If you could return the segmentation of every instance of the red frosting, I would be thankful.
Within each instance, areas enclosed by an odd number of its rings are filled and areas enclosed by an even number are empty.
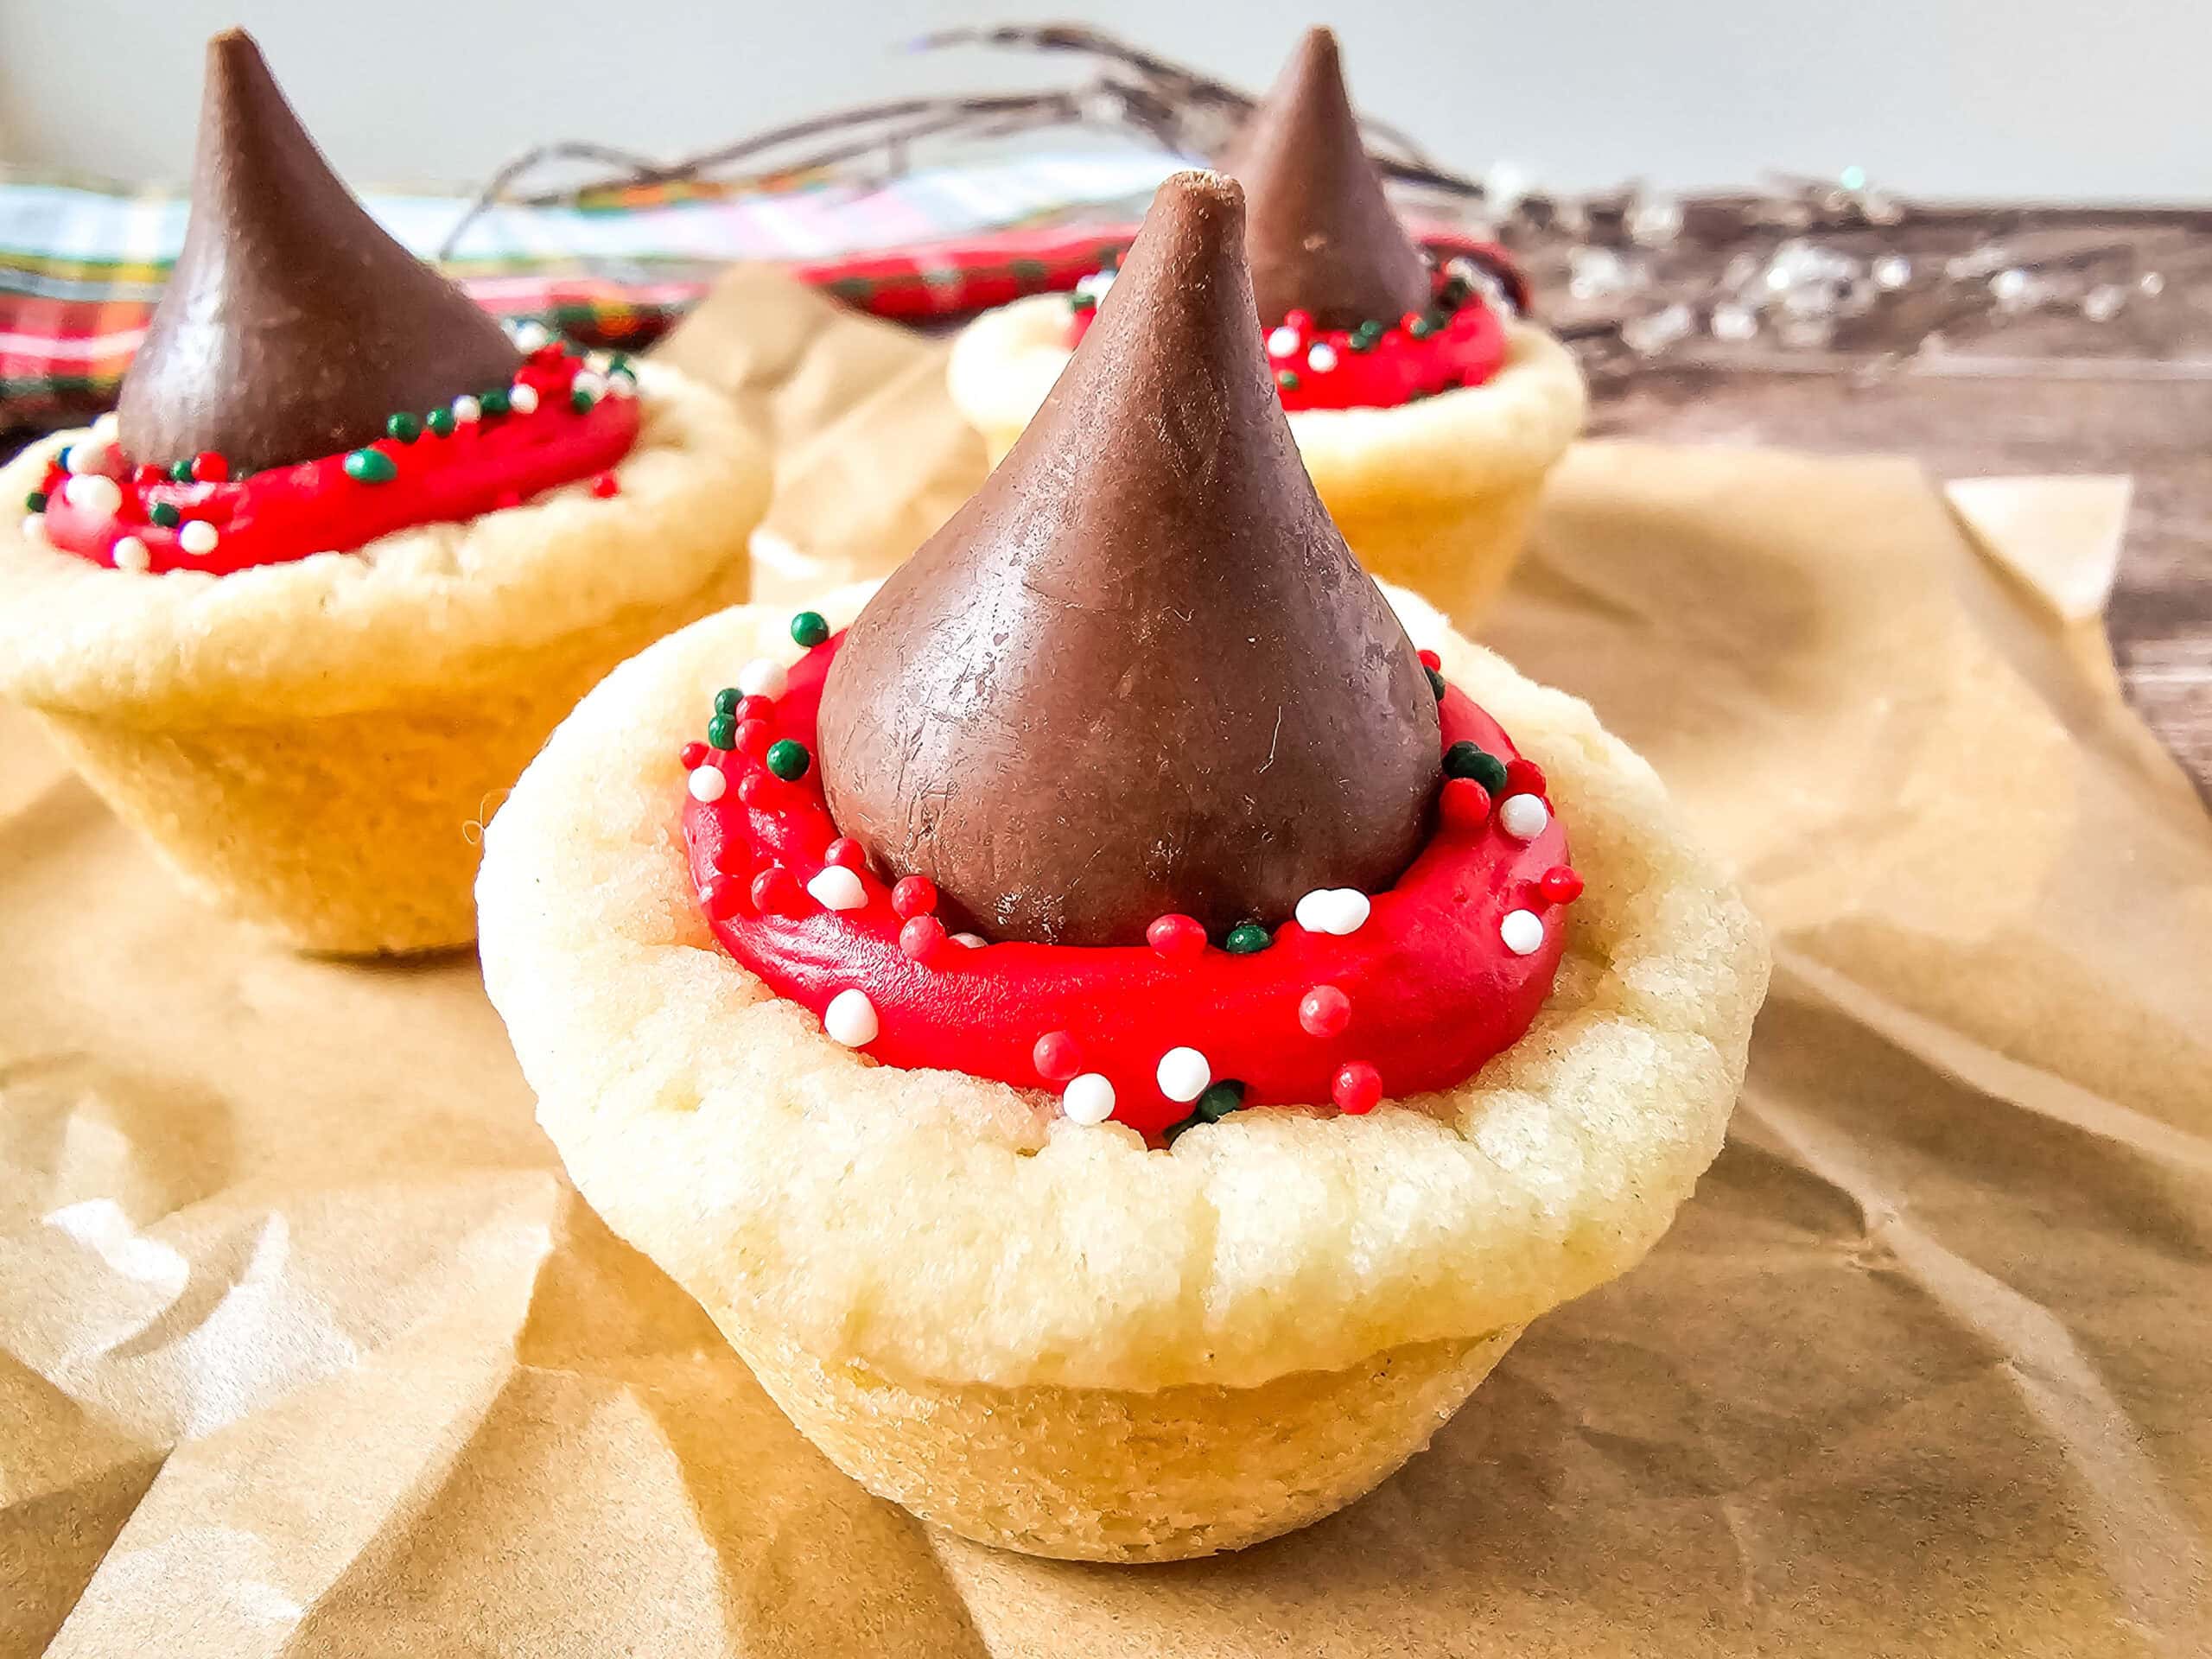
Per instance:
[[[410,442],[387,437],[359,450],[230,480],[219,456],[201,457],[193,482],[175,482],[155,467],[137,467],[114,448],[99,470],[119,487],[120,505],[109,512],[71,499],[63,470],[51,467],[43,486],[45,537],[57,548],[111,567],[118,541],[132,536],[145,546],[149,570],[197,569],[218,574],[302,558],[321,551],[349,551],[395,531],[425,524],[461,521],[605,470],[630,451],[640,429],[639,408],[622,376],[613,377],[614,395],[599,395],[583,410],[575,406],[575,380],[584,364],[556,345],[532,353],[515,378],[537,394],[537,408],[457,423],[446,436],[427,429]],[[395,475],[382,481],[362,481],[346,470],[350,458],[367,454],[388,458]],[[189,553],[181,539],[195,520],[213,524],[219,539],[207,553]],[[168,527],[152,521],[154,508],[175,507],[182,521]]]
[[[889,1065],[947,1069],[1026,1087],[1058,1088],[1079,1073],[1102,1073],[1114,1086],[1114,1118],[1153,1136],[1191,1117],[1194,1107],[1163,1094],[1156,1073],[1168,1050],[1189,1046],[1206,1057],[1213,1081],[1243,1083],[1244,1106],[1335,1101],[1345,1110],[1460,1083],[1524,1033],[1549,991],[1563,945],[1569,887],[1565,835],[1555,817],[1526,842],[1507,835],[1478,784],[1451,782],[1439,831],[1390,891],[1371,895],[1368,920],[1350,934],[1314,933],[1286,921],[1264,950],[1233,955],[1170,920],[1154,925],[1149,945],[1091,949],[1011,942],[970,948],[944,935],[928,884],[858,873],[864,903],[843,912],[824,908],[806,887],[827,866],[861,864],[829,817],[814,769],[789,783],[769,772],[771,743],[789,740],[811,751],[822,683],[842,635],[809,651],[775,700],[747,698],[730,750],[688,746],[683,764],[720,769],[728,786],[714,802],[688,798],[683,819],[691,872],[717,939],[775,991],[820,1014],[840,992],[858,988],[874,1008],[879,1033],[860,1048]],[[1444,745],[1470,741],[1510,766],[1506,792],[1543,793],[1542,778],[1479,707],[1447,688],[1440,706]],[[1541,942],[1526,956],[1507,948],[1500,931],[1508,912],[1527,910],[1542,923]]]

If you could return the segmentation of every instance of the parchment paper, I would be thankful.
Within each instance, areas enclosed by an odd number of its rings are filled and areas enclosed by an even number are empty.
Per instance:
[[[2009,505],[2044,543],[2000,573],[1910,464],[1602,444],[1567,462],[1491,640],[1540,677],[1574,689],[1650,757],[1751,885],[1776,934],[1780,967],[1730,1145],[1669,1238],[1640,1271],[1539,1323],[1424,1457],[1339,1517],[1236,1557],[1154,1569],[1044,1564],[938,1535],[845,1481],[790,1430],[687,1299],[603,1230],[559,1174],[469,959],[366,969],[292,959],[191,906],[11,714],[0,737],[0,1655],[800,1656],[2192,1655],[2206,1651],[2212,1437],[2203,1410],[2212,1198],[2212,828],[2187,784],[2120,704],[2068,571],[2108,553],[2110,517],[2085,512],[2069,561],[2028,480],[1982,497],[1973,522],[2001,543]],[[949,510],[982,466],[936,381],[939,348],[845,316],[757,272],[739,276],[669,347],[737,388],[785,447],[775,588],[881,568]]]

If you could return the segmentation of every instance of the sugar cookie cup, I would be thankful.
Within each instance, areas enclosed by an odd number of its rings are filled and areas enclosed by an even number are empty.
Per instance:
[[[889,1069],[842,1046],[716,946],[689,878],[680,823],[682,746],[733,664],[788,649],[784,610],[741,607],[696,623],[618,669],[564,721],[493,820],[478,885],[483,969],[553,1140],[585,1198],[700,1300],[795,1423],[856,1480],[963,1536],[1037,1554],[1122,1562],[1180,1559],[1248,1545],[1316,1519],[1372,1488],[1428,1440],[1532,1319],[1631,1267],[1655,1243],[1719,1147],[1768,971],[1763,938],[1734,889],[1688,841],[1651,771],[1573,699],[1529,683],[1407,593],[1389,594],[1409,631],[1545,769],[1587,883],[1553,995],[1526,1037],[1463,1086],[1351,1116],[1277,1107],[1242,1111],[1153,1151],[1124,1126],[1071,1124],[1052,1096],[949,1072]],[[817,601],[833,627],[850,621],[869,588]]]
[[[1354,553],[1372,575],[1417,592],[1462,628],[1478,622],[1519,556],[1547,473],[1580,432],[1587,402],[1573,356],[1545,330],[1517,320],[1507,322],[1508,355],[1498,372],[1486,382],[1397,407],[1292,411],[1288,421],[1313,485]],[[948,384],[955,405],[984,438],[994,467],[1023,430],[1068,360],[1066,300],[1049,294],[1021,300],[980,316],[957,338],[948,365]]]
[[[556,723],[609,668],[672,629],[744,596],[747,537],[765,510],[769,480],[766,452],[722,399],[670,370],[638,365],[641,430],[604,499],[582,480],[470,521],[412,527],[359,548],[218,575],[188,569],[149,575],[109,569],[54,549],[10,520],[0,528],[0,694],[32,709],[88,783],[201,897],[299,950],[351,956],[463,945],[474,936],[473,892],[483,819]],[[58,448],[83,435],[64,434],[35,446],[0,473],[0,501],[22,502]]]

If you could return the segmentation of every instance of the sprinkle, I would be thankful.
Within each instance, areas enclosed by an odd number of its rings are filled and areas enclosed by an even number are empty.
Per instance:
[[[734,750],[738,743],[738,726],[729,716],[718,715],[709,721],[707,731],[707,742],[714,749],[728,752]]]
[[[456,429],[457,422],[454,410],[447,407],[430,410],[424,418],[424,424],[432,434],[440,437],[450,436]]]
[[[1112,1084],[1101,1074],[1091,1072],[1077,1076],[1067,1084],[1062,1097],[1063,1113],[1069,1121],[1088,1127],[1102,1124],[1110,1117],[1116,1102]]]
[[[347,476],[363,484],[374,485],[390,482],[397,475],[396,463],[387,455],[372,448],[350,451],[343,461],[343,469]]]
[[[1504,916],[1500,926],[1500,937],[1509,950],[1518,956],[1529,956],[1540,949],[1544,942],[1544,930],[1541,919],[1532,912],[1526,910],[1516,910]]]
[[[385,424],[385,431],[388,437],[404,444],[410,444],[419,440],[423,429],[423,424],[419,418],[409,412],[398,411],[388,416]]]
[[[865,994],[857,988],[847,988],[836,995],[823,1015],[824,1032],[838,1043],[849,1048],[859,1048],[876,1039],[880,1027],[876,1013]]]
[[[776,788],[776,780],[764,771],[747,771],[741,777],[738,785],[738,799],[744,804],[753,807],[759,804]]]
[[[782,696],[787,686],[787,671],[783,664],[768,658],[754,658],[746,664],[738,676],[738,686],[747,696]]]
[[[173,504],[162,502],[154,504],[148,511],[149,520],[155,525],[164,528],[176,528],[181,522],[181,511]]]
[[[1185,1046],[1170,1049],[1159,1061],[1155,1075],[1160,1090],[1169,1100],[1186,1103],[1196,1100],[1211,1080],[1210,1064],[1201,1052]]]
[[[1431,687],[1434,698],[1440,702],[1446,694],[1446,683],[1444,678],[1437,670],[1425,667],[1424,671]]]
[[[785,739],[772,744],[766,753],[765,763],[771,772],[784,781],[793,782],[804,778],[810,766],[811,756],[805,746],[793,740]]]
[[[607,383],[604,375],[588,369],[578,371],[571,381],[571,392],[584,392],[594,403],[605,395]]]
[[[1453,778],[1471,778],[1495,797],[1502,791],[1505,783],[1505,767],[1503,762],[1471,742],[1464,741],[1452,743],[1445,753],[1443,764],[1446,776]]]
[[[1441,662],[1440,654],[1432,649],[1423,648],[1417,652],[1417,656],[1423,666],[1433,671],[1440,671]]]
[[[702,907],[711,920],[726,920],[736,915],[742,909],[745,894],[743,885],[726,874],[718,874],[709,878],[700,889],[700,899]]]
[[[1338,1069],[1332,1083],[1332,1098],[1340,1111],[1348,1116],[1363,1116],[1371,1111],[1382,1098],[1382,1084],[1376,1067],[1366,1061],[1352,1061]]]
[[[758,873],[750,884],[750,896],[755,910],[764,916],[795,914],[798,907],[800,893],[796,879],[789,870],[779,865],[772,865]]]
[[[637,396],[637,383],[634,374],[626,368],[617,368],[610,372],[607,378],[607,396],[618,399],[629,399]]]
[[[841,866],[830,865],[819,871],[807,884],[807,892],[826,909],[839,912],[861,908],[867,903],[867,897],[862,882],[855,873]]]
[[[65,468],[70,474],[80,476],[104,474],[112,457],[111,446],[95,439],[79,442],[66,450]]]
[[[751,844],[741,838],[732,837],[722,842],[714,855],[714,866],[720,873],[734,876],[749,876],[760,860]]]
[[[738,710],[741,695],[735,688],[723,688],[716,692],[713,701],[713,707],[718,715],[739,717]]]
[[[721,800],[728,787],[728,778],[720,767],[713,765],[702,765],[693,769],[689,775],[688,788],[692,798],[708,804]]]
[[[62,493],[67,504],[92,514],[104,517],[112,515],[120,508],[122,499],[121,486],[113,480],[101,474],[73,474],[63,486]]]
[[[832,841],[824,851],[825,862],[859,873],[865,873],[868,868],[868,857],[865,850],[858,841],[849,836],[839,836]]]
[[[1306,354],[1306,363],[1309,369],[1317,373],[1328,373],[1338,365],[1339,359],[1335,348],[1324,340],[1313,345]]]
[[[555,336],[541,323],[532,318],[513,324],[509,328],[510,335],[517,348],[525,354],[532,353],[552,343]]]
[[[1199,1096],[1195,1103],[1193,1116],[1208,1122],[1216,1122],[1242,1108],[1247,1090],[1243,1083],[1230,1078],[1211,1084]]]
[[[1547,902],[1554,905],[1570,905],[1581,896],[1585,889],[1584,879],[1569,866],[1554,866],[1544,873],[1538,881],[1538,892]]]
[[[1147,944],[1161,957],[1173,961],[1193,959],[1205,950],[1207,941],[1205,928],[1194,918],[1180,913],[1167,913],[1158,918],[1147,927]]]
[[[761,695],[741,696],[734,706],[734,715],[741,722],[748,721],[766,721],[773,715],[775,700],[771,696]]]
[[[214,524],[205,520],[195,519],[184,523],[178,533],[178,543],[184,552],[194,556],[203,556],[213,551],[219,541],[219,533]]]
[[[569,406],[574,412],[580,415],[588,413],[597,401],[597,397],[590,389],[583,385],[572,385],[569,395]]]
[[[507,395],[507,404],[514,413],[525,416],[534,413],[539,406],[539,395],[536,388],[525,382],[517,382],[511,388]]]
[[[950,937],[953,942],[969,949],[981,949],[988,945],[989,942],[981,935],[969,931],[954,932]]]
[[[909,918],[933,912],[938,905],[938,893],[934,883],[925,876],[911,874],[899,880],[891,889],[891,902],[895,914]]]
[[[42,544],[48,540],[48,534],[43,515],[37,513],[25,515],[21,523],[21,533],[26,543]]]
[[[1323,984],[1313,987],[1302,996],[1297,1012],[1301,1028],[1313,1036],[1326,1038],[1340,1035],[1349,1024],[1351,1010],[1351,1000],[1342,990],[1332,985]]]
[[[1524,793],[1509,796],[1499,805],[1497,817],[1500,827],[1506,834],[1519,841],[1532,841],[1544,831],[1550,821],[1549,811],[1542,799],[1535,795]]]
[[[1541,797],[1547,793],[1546,779],[1541,768],[1533,762],[1522,758],[1518,758],[1506,764],[1506,794],[1525,793]]]
[[[167,475],[171,480],[181,483],[192,481],[193,461],[189,457],[170,463]]]
[[[25,499],[25,506],[28,512],[33,514],[43,514],[49,503],[49,496],[44,491],[34,490],[28,493]]]
[[[484,413],[483,404],[474,396],[463,395],[454,398],[449,407],[453,420],[459,424],[472,424],[480,421]]]
[[[903,955],[917,963],[926,963],[945,944],[948,936],[943,923],[935,915],[923,914],[910,918],[901,925],[898,939],[899,946]]]
[[[1369,898],[1354,888],[1316,889],[1301,897],[1294,908],[1294,920],[1308,932],[1342,936],[1355,932],[1367,921],[1370,909]]]
[[[1272,943],[1272,933],[1261,923],[1248,921],[1231,928],[1224,939],[1224,950],[1233,955],[1249,955],[1265,950]]]
[[[479,395],[475,401],[482,416],[491,417],[504,416],[509,411],[510,401],[507,391],[501,388],[492,388]]]
[[[684,744],[680,753],[680,763],[687,772],[696,768],[704,762],[709,753],[708,746],[702,742],[694,741]]]
[[[1277,371],[1275,377],[1278,385],[1283,391],[1298,391],[1302,384],[1300,377],[1294,370],[1283,369]]]
[[[1267,344],[1268,353],[1272,357],[1285,358],[1295,355],[1301,343],[1300,336],[1295,328],[1286,325],[1276,327],[1268,335]]]
[[[1442,815],[1446,823],[1457,830],[1471,830],[1481,829],[1489,820],[1492,803],[1489,792],[1471,778],[1452,778],[1444,784],[1441,797]]]
[[[1033,1048],[1033,1062],[1039,1076],[1050,1082],[1065,1083],[1079,1073],[1082,1068],[1082,1054],[1080,1044],[1071,1033],[1065,1030],[1054,1030],[1039,1038]]]
[[[810,649],[822,644],[829,638],[830,631],[826,620],[819,612],[805,610],[794,614],[790,625],[790,634],[793,640],[802,647]]]
[[[135,536],[126,535],[118,539],[111,550],[114,565],[118,569],[143,573],[149,569],[151,561],[149,550],[142,539]]]
[[[111,410],[99,415],[92,423],[92,431],[94,441],[112,445],[117,442],[119,432],[119,415]]]

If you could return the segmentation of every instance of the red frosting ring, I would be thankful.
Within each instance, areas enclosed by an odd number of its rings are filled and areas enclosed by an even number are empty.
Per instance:
[[[895,1067],[946,1069],[1024,1087],[1058,1088],[1070,1065],[1104,1076],[1115,1090],[1114,1118],[1153,1136],[1190,1117],[1193,1107],[1161,1092],[1156,1070],[1169,1049],[1188,1046],[1207,1057],[1212,1081],[1243,1083],[1244,1106],[1348,1101],[1350,1109],[1457,1084],[1523,1035],[1549,992],[1564,944],[1565,913],[1541,888],[1546,874],[1567,867],[1566,836],[1555,815],[1527,842],[1506,835],[1492,815],[1478,824],[1445,823],[1390,891],[1371,895],[1369,919],[1349,935],[1316,933],[1286,921],[1267,950],[1236,956],[1214,946],[1166,954],[1148,944],[1092,949],[1008,941],[978,949],[941,939],[919,960],[901,946],[914,921],[893,906],[891,887],[872,873],[859,876],[865,902],[848,911],[826,910],[805,891],[839,834],[824,805],[816,766],[794,784],[773,779],[753,755],[715,750],[705,760],[734,783],[711,803],[687,797],[683,820],[690,870],[717,940],[775,991],[820,1014],[841,991],[861,990],[876,1013],[877,1033],[863,1052]],[[806,653],[767,717],[776,735],[812,747],[821,688],[842,634]],[[1440,706],[1444,746],[1467,740],[1510,764],[1519,758],[1503,732],[1471,700],[1448,688]],[[1541,938],[1527,956],[1508,948],[1500,931],[1506,915],[1526,909],[1542,922]],[[709,884],[737,868],[758,869],[736,913],[719,917],[731,889]]]

